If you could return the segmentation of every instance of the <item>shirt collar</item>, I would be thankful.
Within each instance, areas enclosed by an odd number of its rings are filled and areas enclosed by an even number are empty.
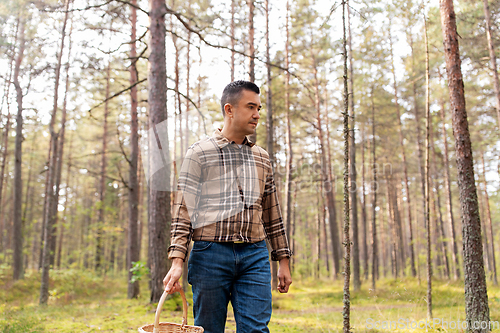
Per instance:
[[[220,129],[218,129],[214,131],[213,136],[214,139],[219,148],[222,149],[228,145],[231,144],[235,144],[235,142],[230,140],[223,135]],[[252,147],[256,144],[252,142],[246,137],[245,137],[242,144],[247,146]]]

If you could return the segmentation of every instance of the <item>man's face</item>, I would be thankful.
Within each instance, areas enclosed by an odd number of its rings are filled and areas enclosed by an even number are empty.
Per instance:
[[[258,122],[260,118],[259,112],[261,108],[260,96],[256,93],[252,91],[248,90],[242,90],[239,101],[234,105],[230,104],[232,113],[228,115],[232,117],[231,126],[234,131],[245,135],[249,135],[254,133],[256,129]]]

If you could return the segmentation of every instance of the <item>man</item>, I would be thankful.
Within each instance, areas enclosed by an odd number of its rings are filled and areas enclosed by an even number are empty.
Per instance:
[[[195,143],[188,149],[179,175],[178,190],[173,208],[169,257],[173,265],[164,279],[165,288],[170,294],[180,289],[179,280],[191,237],[194,241],[188,264],[188,280],[193,290],[193,308],[195,325],[204,327],[206,333],[224,333],[228,302],[232,303],[238,332],[269,332],[267,326],[271,316],[272,307],[269,255],[265,241],[266,236],[272,246],[271,258],[280,262],[278,273],[278,292],[287,293],[292,281],[289,266],[290,251],[278,203],[271,162],[266,151],[250,142],[246,136],[255,132],[260,116],[260,90],[255,84],[247,81],[235,81],[225,87],[221,101],[224,123],[223,129],[215,131],[212,137]]]

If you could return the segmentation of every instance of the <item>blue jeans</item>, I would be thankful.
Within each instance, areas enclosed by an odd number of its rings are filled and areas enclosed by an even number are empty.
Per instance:
[[[202,241],[195,241],[190,256],[188,264],[188,282],[192,285],[193,295],[193,308],[195,325],[204,327],[205,333],[223,333],[225,329],[228,301],[232,303],[238,333],[270,332],[267,326],[270,320],[272,311],[271,278],[269,256],[265,241],[254,243],[222,243]]]

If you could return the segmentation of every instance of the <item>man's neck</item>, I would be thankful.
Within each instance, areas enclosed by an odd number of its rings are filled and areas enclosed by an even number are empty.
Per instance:
[[[242,144],[245,138],[244,134],[243,136],[242,136],[232,132],[227,129],[227,127],[223,127],[223,128],[221,131],[222,135],[228,139],[229,141],[233,142],[233,141],[237,144]]]

